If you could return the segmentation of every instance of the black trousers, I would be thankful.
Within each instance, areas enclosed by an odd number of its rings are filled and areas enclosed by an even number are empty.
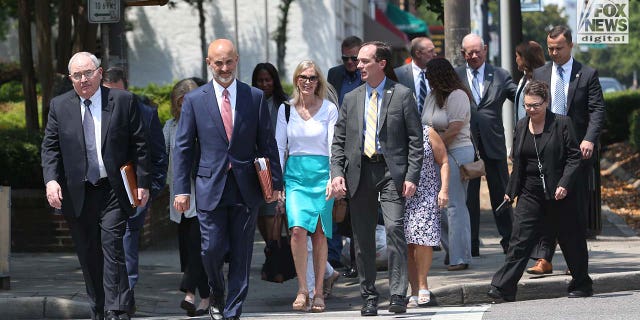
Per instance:
[[[78,217],[65,216],[70,227],[71,234],[82,271],[93,315],[95,317],[107,310],[113,310],[128,311],[133,293],[129,288],[128,278],[125,261],[123,238],[128,217],[125,211],[121,208],[115,193],[106,179],[100,179],[101,183],[97,186],[87,184],[82,214]]]
[[[543,234],[551,235],[558,239],[560,245],[573,279],[569,287],[569,292],[576,289],[591,290],[592,281],[588,274],[588,253],[582,225],[578,221],[578,212],[575,207],[576,200],[571,195],[563,200],[545,200],[542,192],[535,193],[525,192],[519,196],[517,206],[514,212],[513,231],[504,265],[494,275],[491,284],[501,290],[504,295],[515,298],[518,282],[522,276],[532,250]]]
[[[201,241],[200,224],[197,216],[187,218],[183,216],[178,227],[178,234],[181,269],[183,274],[180,286],[180,291],[186,292],[196,293],[196,289],[202,299],[208,298],[210,294],[210,290],[206,273],[203,266],[201,251]]]

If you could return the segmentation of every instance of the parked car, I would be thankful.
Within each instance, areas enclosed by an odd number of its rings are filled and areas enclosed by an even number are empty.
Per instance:
[[[599,77],[600,85],[601,83],[602,91],[603,93],[619,91],[625,90],[625,88],[617,79],[610,77]]]

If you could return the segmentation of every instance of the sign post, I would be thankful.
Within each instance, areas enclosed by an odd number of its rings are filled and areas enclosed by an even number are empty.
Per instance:
[[[120,20],[120,0],[88,0],[88,21],[91,23],[118,23]]]

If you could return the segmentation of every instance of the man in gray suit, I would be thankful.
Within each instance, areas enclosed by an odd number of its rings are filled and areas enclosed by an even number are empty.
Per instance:
[[[459,77],[468,87],[473,97],[471,104],[471,130],[473,141],[479,150],[481,158],[485,161],[486,175],[494,217],[498,231],[502,238],[500,244],[506,254],[511,233],[512,209],[504,210],[498,214],[495,210],[503,200],[508,177],[507,157],[503,124],[502,119],[502,105],[506,99],[513,101],[518,87],[508,72],[501,68],[492,66],[486,62],[487,47],[480,36],[476,34],[468,34],[463,38],[461,51],[467,63],[455,69]],[[469,210],[471,227],[471,256],[479,256],[479,230],[480,202],[479,198],[480,178],[469,180],[467,195],[467,206]]]
[[[385,224],[389,257],[389,273],[391,297],[389,312],[406,313],[405,295],[408,287],[407,266],[407,248],[403,228],[404,206],[406,198],[414,195],[419,179],[423,149],[422,129],[414,98],[410,90],[388,78],[394,73],[391,64],[391,49],[387,44],[375,41],[363,44],[358,54],[358,66],[365,84],[352,91],[345,96],[336,125],[332,147],[331,171],[333,192],[340,198],[348,192],[350,197],[351,220],[356,248],[356,261],[359,273],[361,295],[365,301],[361,310],[361,316],[377,316],[378,293],[375,287],[376,274],[375,257],[375,230],[377,222],[377,200],[380,200]]]
[[[435,51],[435,47],[432,41],[426,37],[417,37],[412,40],[411,43],[410,53],[412,58],[412,62],[401,66],[394,69],[399,82],[412,90],[415,96],[419,113],[421,114],[426,98],[430,92],[430,88],[427,80],[425,76],[426,71],[426,65],[430,60],[436,56]]]

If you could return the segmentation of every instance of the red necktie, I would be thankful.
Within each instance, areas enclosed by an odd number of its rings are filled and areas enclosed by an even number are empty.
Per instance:
[[[223,122],[228,139],[230,142],[233,129],[232,113],[231,109],[231,105],[229,97],[229,93],[227,89],[224,89],[223,94],[223,98],[222,105],[220,111]]]

